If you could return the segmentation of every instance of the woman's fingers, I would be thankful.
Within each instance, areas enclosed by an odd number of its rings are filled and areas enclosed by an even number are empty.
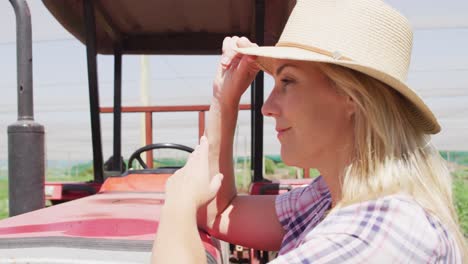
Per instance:
[[[256,57],[254,56],[244,55],[242,59],[247,58],[242,62],[247,64],[245,69],[250,72],[254,72],[256,75],[256,73],[259,69],[257,64],[255,62],[254,64]],[[254,47],[258,47],[259,46],[255,43],[252,43],[249,39],[245,37],[242,37],[237,40],[237,46],[240,48]],[[242,67],[241,67],[239,68],[244,68]]]
[[[208,152],[208,140],[207,140],[206,136],[202,136],[200,140],[200,144],[196,146],[194,150],[189,156],[186,164],[183,168],[183,169],[187,168],[191,168],[195,166],[199,166],[200,162],[202,162],[204,158],[206,161],[204,162],[207,162]]]
[[[203,156],[203,155],[207,156],[208,154],[208,147],[204,146],[207,145],[207,140],[205,136],[204,136],[200,138],[200,144],[197,145],[193,151],[189,156],[187,162],[184,167],[185,168],[187,167],[198,166],[198,164]]]
[[[206,136],[202,136],[200,140],[199,150],[202,156],[203,157],[207,157],[209,144],[208,145],[208,140]]]
[[[259,69],[255,61],[255,57],[241,54],[236,51],[238,47],[253,47],[257,44],[252,43],[245,37],[240,38],[235,36],[233,37],[226,37],[223,42],[221,61],[218,65],[217,73],[213,82],[213,95],[221,104],[233,105],[238,104],[242,95],[249,86]]]
[[[238,74],[241,76],[245,76],[245,77],[248,81],[249,82],[253,81],[253,80],[260,69],[256,62],[255,63],[256,57],[254,56],[243,56],[239,63],[238,68],[237,66]]]
[[[215,197],[221,185],[223,177],[223,174],[219,173],[212,177],[212,178],[210,182],[209,191],[210,195],[210,199],[211,199]]]
[[[242,37],[237,40],[237,47],[242,48],[253,47],[257,47],[259,46],[255,43],[252,43],[249,39],[245,37]]]
[[[215,197],[221,185],[223,175],[219,173],[212,177],[210,177],[209,172],[208,156],[209,148],[208,140],[204,135],[200,140],[200,144],[195,148],[194,152],[190,154],[186,165],[167,180],[166,185],[166,191],[167,199],[172,199],[178,203],[190,203],[195,202],[195,206],[199,207]]]
[[[248,38],[244,37],[240,38],[236,36],[231,37],[226,37],[223,41],[221,61],[222,71],[221,73],[230,68],[236,68],[239,64],[241,60],[244,56],[236,51],[234,50],[239,47],[241,48],[250,47],[258,47],[257,44],[251,42]]]
[[[236,46],[237,48],[237,43],[239,39],[239,37],[235,36],[231,37],[226,37],[223,42],[222,52],[221,63],[225,68],[229,68],[229,65],[230,67],[232,61],[238,54],[235,50]]]
[[[231,37],[226,37],[223,42],[223,46],[222,50],[223,52],[221,60],[221,63],[225,69],[233,67],[237,67],[243,55],[234,50],[239,47],[241,48],[252,47],[258,47],[257,44],[251,42],[248,38],[244,37],[240,38],[236,36]]]

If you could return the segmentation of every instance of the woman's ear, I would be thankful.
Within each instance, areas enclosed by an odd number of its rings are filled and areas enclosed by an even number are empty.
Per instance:
[[[348,116],[351,117],[355,114],[357,110],[357,106],[356,103],[352,97],[348,95],[346,95],[345,104],[345,110]]]

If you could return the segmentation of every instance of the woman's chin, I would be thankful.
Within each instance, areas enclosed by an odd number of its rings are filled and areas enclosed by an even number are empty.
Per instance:
[[[295,152],[293,149],[289,149],[285,148],[282,145],[280,153],[283,163],[288,166],[294,166],[300,168],[314,168],[318,166],[315,162],[311,162],[319,159],[313,155],[309,154],[307,155],[303,152],[296,150]]]
[[[281,158],[284,164],[288,166],[296,166],[294,161],[297,161],[294,156],[293,153],[289,153],[287,150],[286,152],[282,146],[281,151]]]

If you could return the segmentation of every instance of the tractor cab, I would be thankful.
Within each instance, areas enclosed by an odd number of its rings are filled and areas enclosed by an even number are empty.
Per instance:
[[[9,140],[10,218],[0,221],[0,262],[31,263],[148,263],[164,199],[164,188],[166,180],[182,165],[153,168],[152,150],[166,148],[189,153],[194,149],[172,142],[152,142],[152,114],[160,112],[198,112],[199,137],[204,134],[205,114],[209,109],[208,105],[162,106],[122,106],[122,56],[148,54],[209,55],[221,54],[221,44],[226,36],[246,36],[260,45],[275,45],[296,1],[273,0],[223,1],[206,0],[198,1],[173,0],[169,1],[91,0],[42,0],[44,4],[54,18],[79,41],[86,46],[94,180],[87,182],[44,182],[44,128],[34,122],[32,103],[32,76],[31,19],[26,0],[10,0],[17,16],[18,74],[18,122],[9,127]],[[251,158],[252,184],[250,188],[250,195],[277,194],[308,183],[311,179],[270,181],[263,179],[263,120],[261,109],[264,100],[263,91],[264,73],[259,73],[251,88],[251,104],[240,106],[240,110],[251,111]],[[269,259],[269,253],[246,249],[223,242],[200,230],[200,235],[204,244],[209,263],[229,263],[229,258],[235,263],[266,263]],[[128,166],[122,157],[122,115],[126,113],[141,113],[145,114],[146,136],[146,146],[136,150],[128,159]],[[113,106],[101,106],[99,102],[99,89],[97,65],[97,54],[114,56],[114,97]],[[113,114],[113,154],[105,163],[103,157],[101,131],[101,114]],[[46,200],[54,205],[43,209]],[[135,163],[140,163],[140,169],[131,169]],[[25,130],[33,122],[33,127]],[[31,152],[31,147],[39,147]],[[29,80],[25,86],[23,80]]]

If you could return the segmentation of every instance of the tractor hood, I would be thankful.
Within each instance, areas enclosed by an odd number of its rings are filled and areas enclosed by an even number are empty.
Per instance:
[[[161,210],[164,203],[164,194],[156,192],[135,192],[115,191],[101,193],[81,199],[35,211],[0,221],[0,263],[130,263],[149,263],[150,259],[152,246],[158,226]],[[219,242],[200,230],[200,235],[204,244],[209,263],[221,263],[221,259]]]

